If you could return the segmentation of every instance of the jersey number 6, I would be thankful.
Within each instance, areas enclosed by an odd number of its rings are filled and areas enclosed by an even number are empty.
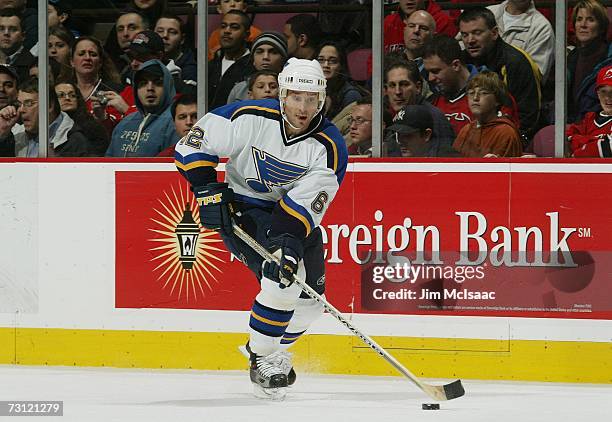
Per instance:
[[[315,213],[320,214],[322,213],[325,207],[325,206],[329,199],[329,195],[324,191],[321,191],[314,200],[311,205],[311,208]]]

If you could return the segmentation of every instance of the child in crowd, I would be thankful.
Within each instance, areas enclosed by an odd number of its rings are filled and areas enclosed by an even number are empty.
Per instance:
[[[517,127],[509,117],[501,112],[503,105],[508,103],[509,95],[507,89],[496,73],[487,71],[477,75],[470,80],[467,86],[468,104],[474,118],[472,122],[461,130],[452,146],[465,157],[517,157],[522,155],[522,146],[520,137]]]

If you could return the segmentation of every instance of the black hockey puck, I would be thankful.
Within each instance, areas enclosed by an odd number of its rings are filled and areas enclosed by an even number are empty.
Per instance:
[[[422,410],[438,410],[440,409],[440,405],[437,403],[423,403],[422,406]]]

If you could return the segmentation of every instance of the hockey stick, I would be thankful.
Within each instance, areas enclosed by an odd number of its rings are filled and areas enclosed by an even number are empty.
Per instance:
[[[459,379],[446,385],[438,386],[431,385],[422,381],[405,367],[371,338],[363,333],[348,320],[333,306],[324,298],[309,286],[306,282],[296,275],[294,281],[307,295],[321,304],[325,309],[329,313],[378,354],[381,356],[403,375],[407,378],[428,395],[435,400],[442,401],[451,400],[462,396],[466,393]],[[234,223],[233,228],[235,234],[250,247],[266,260],[279,263],[279,259],[273,255],[237,225]]]

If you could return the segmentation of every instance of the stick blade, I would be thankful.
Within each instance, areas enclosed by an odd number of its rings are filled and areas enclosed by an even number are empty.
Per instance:
[[[460,379],[453,382],[443,386],[445,395],[446,396],[446,400],[450,400],[461,397],[465,394],[465,390]]]

